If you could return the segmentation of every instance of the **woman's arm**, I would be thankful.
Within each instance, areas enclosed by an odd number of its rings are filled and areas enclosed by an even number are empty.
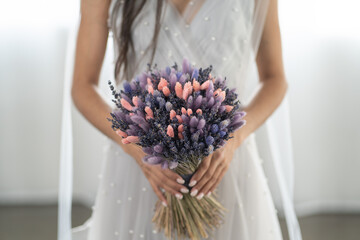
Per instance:
[[[234,152],[249,135],[265,122],[267,118],[271,115],[280,104],[284,97],[287,90],[287,83],[284,72],[283,66],[281,42],[280,32],[278,18],[278,11],[277,0],[270,0],[268,11],[256,60],[261,86],[259,90],[248,106],[244,109],[247,113],[244,119],[247,120],[246,125],[234,133],[234,138],[228,141],[226,145],[204,160],[196,173],[191,180],[191,186],[195,186],[191,192],[193,196],[201,197],[212,192],[220,182],[226,172],[233,157]]]
[[[130,155],[135,159],[148,179],[155,192],[166,205],[166,201],[159,188],[163,188],[167,191],[181,198],[182,196],[180,192],[188,192],[180,183],[184,181],[180,176],[169,170],[165,171],[157,166],[151,166],[143,163],[141,158],[145,155],[137,145],[131,144],[121,144],[121,138],[112,130],[110,122],[106,119],[111,116],[109,114],[112,110],[110,106],[104,101],[99,93],[98,84],[107,44],[108,34],[107,22],[110,0],[81,0],[81,20],[78,32],[76,48],[75,62],[72,89],[71,93],[74,104],[86,119],[100,131],[117,143]]]
[[[265,122],[268,117],[275,111],[282,101],[286,93],[288,87],[284,71],[282,55],[281,39],[278,18],[278,11],[277,0],[270,0],[269,4],[269,8],[265,23],[262,37],[256,59],[257,66],[261,87],[257,94],[252,100],[248,106],[244,109],[247,113],[244,119],[246,119],[247,123],[243,128],[236,132],[236,143],[235,147],[238,147],[246,137],[247,137]]]
[[[120,143],[119,138],[113,130],[109,127],[109,123],[106,119],[108,116],[111,109],[101,97],[98,93],[98,89],[99,77],[102,66],[107,44],[108,34],[107,24],[108,12],[110,1],[108,0],[81,0],[81,20],[78,32],[76,47],[74,71],[72,89],[72,98],[75,105],[79,111],[83,114],[85,118],[99,130],[113,140]]]

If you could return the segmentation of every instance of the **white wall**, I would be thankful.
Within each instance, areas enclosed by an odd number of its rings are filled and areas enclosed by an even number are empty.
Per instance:
[[[354,10],[360,8],[359,4],[354,1],[323,1],[280,1],[280,16],[286,74],[290,84],[289,92],[291,109],[291,118],[295,159],[295,201],[298,212],[305,214],[312,211],[360,211],[360,177],[358,173],[360,166],[360,129],[359,125],[360,119],[360,67],[360,17]]]
[[[351,8],[344,9],[330,1],[320,13],[319,1],[288,2],[280,0],[280,15],[284,56],[287,77],[290,83],[289,91],[294,152],[295,156],[295,201],[298,212],[302,214],[323,211],[360,211],[359,171],[360,150],[358,146],[360,142],[359,124],[360,120],[359,102],[360,78],[360,37],[356,30]],[[68,31],[60,24],[53,25],[49,24],[43,25],[39,20],[39,24],[20,25],[1,25],[0,54],[0,203],[55,203],[57,195],[62,94],[65,51]],[[74,130],[75,168],[74,191],[75,199],[89,203],[96,193],[98,173],[100,169],[101,157],[104,138],[74,109]],[[353,19],[352,28],[340,24],[349,23]],[[333,13],[338,17],[341,12],[342,18],[332,18]]]

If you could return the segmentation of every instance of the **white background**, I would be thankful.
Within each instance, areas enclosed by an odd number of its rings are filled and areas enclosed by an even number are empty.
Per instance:
[[[356,1],[289,1],[279,0],[279,8],[285,70],[290,85],[289,94],[295,165],[295,204],[298,214],[303,215],[324,212],[360,212],[360,109],[360,18],[357,12],[360,6]],[[65,55],[69,31],[76,18],[78,5],[72,1],[8,1],[0,10],[0,204],[47,204],[56,203],[57,197],[62,95]],[[74,199],[90,205],[96,191],[104,137],[85,120],[78,112],[74,110],[74,137],[75,160]]]

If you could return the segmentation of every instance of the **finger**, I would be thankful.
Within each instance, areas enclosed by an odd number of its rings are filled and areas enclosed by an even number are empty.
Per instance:
[[[171,194],[175,196],[176,198],[181,199],[183,198],[183,194],[182,196],[181,192],[186,193],[189,191],[186,187],[169,178],[162,172],[161,171],[161,176],[156,177],[157,185],[161,187]]]
[[[206,172],[210,165],[212,157],[212,155],[208,155],[210,156],[205,157],[200,164],[199,168],[197,170],[193,176],[192,177],[189,184],[190,187],[194,187],[197,183],[203,176]]]
[[[206,196],[210,196],[212,192],[214,192],[216,188],[223,178],[226,172],[226,169],[223,169],[220,174],[218,178],[217,179],[217,180],[210,189],[210,190],[207,194],[206,192]]]
[[[200,199],[204,196],[204,194],[201,190],[208,182],[215,179],[214,177],[214,173],[220,168],[219,165],[219,161],[212,161],[210,166],[207,170],[206,172],[196,185],[196,186],[193,187],[191,191],[191,196],[193,197],[197,196],[199,200]]]
[[[196,197],[200,200],[203,196],[205,196],[209,195],[210,189],[216,184],[221,181],[220,176],[220,174],[224,171],[224,167],[222,166],[220,167],[218,167],[212,177],[199,191],[198,197]]]
[[[159,199],[166,208],[168,204],[165,197],[158,187],[151,181],[149,181],[156,195],[157,195]]]
[[[166,170],[163,169],[159,166],[154,166],[152,169],[151,175],[152,177],[155,181],[157,186],[159,186],[166,190],[168,192],[176,196],[177,198],[182,199],[183,195],[179,192],[185,193],[188,193],[189,191],[186,187],[178,183],[174,180],[166,175]]]
[[[166,169],[165,171],[164,169],[164,174],[165,172],[166,176],[172,179],[178,183],[180,184],[184,184],[185,182],[185,180],[178,174],[173,171],[172,171],[168,169]]]
[[[168,169],[164,170],[162,170],[162,173],[169,179],[164,179],[163,183],[165,183],[175,191],[183,193],[188,193],[189,191],[189,189],[185,186],[183,184],[185,182],[181,176],[172,171]],[[180,178],[182,183],[181,185],[179,182]]]
[[[180,192],[180,191],[175,190],[173,185],[172,187],[168,182],[161,181],[159,184],[165,191],[175,196],[176,198],[181,199],[183,198],[183,196]]]

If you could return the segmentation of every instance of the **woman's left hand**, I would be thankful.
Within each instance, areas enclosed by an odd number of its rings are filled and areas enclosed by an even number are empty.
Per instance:
[[[213,153],[202,160],[198,169],[193,176],[190,181],[189,187],[193,187],[191,191],[190,195],[200,200],[203,196],[210,196],[222,179],[226,172],[229,166],[234,154],[236,148],[233,139],[230,139],[222,148],[218,149]]]

